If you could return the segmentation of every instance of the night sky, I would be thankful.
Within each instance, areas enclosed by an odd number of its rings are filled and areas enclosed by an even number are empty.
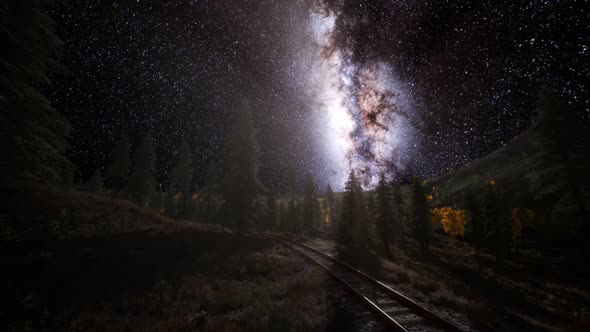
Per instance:
[[[351,167],[358,170],[365,185],[370,188],[381,171],[391,177],[410,171],[421,176],[436,176],[497,149],[532,124],[535,93],[542,84],[551,86],[571,104],[590,114],[589,82],[590,72],[590,22],[587,1],[472,1],[216,0],[156,0],[118,1],[72,0],[55,13],[58,32],[64,42],[63,61],[70,73],[54,75],[50,96],[56,108],[65,111],[72,123],[70,159],[78,166],[83,177],[109,164],[111,150],[122,132],[128,133],[133,144],[149,129],[154,135],[159,180],[164,180],[182,136],[193,147],[197,185],[202,181],[209,159],[222,168],[225,134],[243,98],[248,98],[255,118],[262,155],[261,179],[268,186],[282,189],[288,161],[293,159],[301,176],[311,172],[320,184],[341,188]]]

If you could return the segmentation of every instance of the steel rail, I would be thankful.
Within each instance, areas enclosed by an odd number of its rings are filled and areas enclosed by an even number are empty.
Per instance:
[[[382,309],[373,301],[368,298],[324,264],[315,259],[297,247],[310,251],[327,259],[353,273],[370,283],[407,307],[417,316],[422,317],[432,325],[437,327],[445,331],[459,332],[463,331],[459,327],[437,315],[411,299],[378,280],[355,268],[343,261],[305,244],[296,241],[271,234],[265,233],[257,233],[260,235],[278,242],[297,251],[305,257],[326,270],[330,276],[345,285],[347,289],[362,299],[370,308],[375,313],[384,320],[396,331],[408,331],[400,323]]]

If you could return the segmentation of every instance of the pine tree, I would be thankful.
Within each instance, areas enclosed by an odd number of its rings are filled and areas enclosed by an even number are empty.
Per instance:
[[[270,191],[267,197],[267,201],[268,213],[266,217],[265,228],[270,230],[275,229],[277,228],[278,224],[279,214],[276,195],[274,191]]]
[[[564,206],[570,205],[576,211],[575,215],[570,214],[560,219],[576,219],[579,225],[587,226],[588,214],[583,187],[580,182],[579,169],[583,170],[588,166],[587,160],[575,159],[575,155],[583,155],[587,148],[587,141],[586,137],[588,130],[587,124],[582,120],[580,115],[575,112],[549,87],[543,86],[539,91],[536,107],[536,116],[534,128],[540,135],[540,149],[543,153],[543,158],[540,158],[541,165],[535,165],[541,172],[535,172],[537,179],[533,180],[534,190],[540,198],[553,195],[560,197],[559,202]],[[560,189],[566,191],[565,196]]]
[[[190,148],[184,139],[182,139],[176,159],[175,163],[169,175],[169,183],[168,192],[173,195],[174,202],[170,204],[171,208],[174,204],[178,207],[172,211],[171,216],[176,216],[175,210],[177,210],[179,216],[185,219],[190,219],[192,216],[192,201],[190,194],[192,183],[193,166]]]
[[[96,169],[93,173],[87,184],[87,189],[88,191],[100,194],[104,192],[103,180],[99,169]]]
[[[329,222],[328,226],[332,227],[336,224],[338,217],[337,219],[338,203],[336,197],[331,186],[329,185],[328,184],[325,195],[325,199],[327,206],[328,212]]]
[[[338,224],[338,239],[341,244],[344,245],[352,243],[352,225],[355,218],[355,210],[357,209],[355,206],[356,199],[355,198],[355,194],[357,184],[357,180],[355,175],[353,171],[351,171],[345,185],[341,208],[342,210],[340,214],[340,220]]]
[[[0,149],[2,156],[0,163],[0,174],[12,178],[24,178],[46,183],[63,184],[71,181],[74,166],[65,158],[65,152],[68,146],[66,139],[69,133],[69,122],[62,114],[53,108],[48,100],[43,94],[43,89],[49,85],[48,74],[59,67],[56,58],[62,43],[55,33],[55,23],[48,13],[54,2],[50,0],[21,0],[17,1],[3,1],[2,6],[2,28],[0,34],[2,49],[0,54]]]
[[[416,178],[413,183],[412,201],[410,213],[410,217],[412,222],[412,228],[415,239],[423,251],[427,251],[433,235],[433,230],[430,221],[430,212],[424,189]]]
[[[394,182],[391,187],[392,187],[392,195],[393,203],[392,207],[394,211],[394,215],[396,220],[396,224],[399,228],[399,239],[403,242],[405,235],[405,221],[404,201],[400,186],[398,182]]]
[[[177,153],[175,163],[170,173],[169,180],[169,188],[173,191],[177,193],[188,193],[191,189],[192,178],[193,170],[193,165],[192,158],[189,145],[187,143],[183,138],[181,144]]]
[[[467,229],[467,233],[469,240],[476,250],[475,257],[479,265],[481,262],[481,256],[480,258],[481,248],[485,246],[487,230],[485,217],[483,214],[481,203],[476,196],[474,192],[468,191],[465,196],[465,207],[468,211],[470,217]]]
[[[312,174],[307,174],[304,185],[304,195],[302,204],[303,214],[303,222],[306,231],[310,233],[310,234],[314,234],[318,231],[320,223],[320,209],[316,190],[316,186]]]
[[[215,219],[216,205],[214,202],[218,189],[217,171],[214,163],[212,159],[208,165],[204,189],[203,187],[203,192],[205,200],[205,216],[207,220],[211,222]]]
[[[508,252],[512,236],[512,223],[510,210],[508,205],[497,191],[497,186],[492,183],[487,185],[487,186],[484,198],[484,207],[482,212],[484,216],[487,227],[487,241],[490,249],[496,258],[496,268],[500,268]]]
[[[342,207],[341,218],[338,226],[339,234],[338,238],[343,247],[342,256],[357,265],[363,265],[370,264],[372,261],[369,249],[369,231],[367,221],[367,208],[363,194],[362,188],[354,172],[352,170],[345,185],[345,190],[342,202]]]
[[[140,144],[134,154],[133,159],[133,169],[130,176],[129,183],[129,193],[133,199],[141,205],[146,205],[150,203],[156,187],[155,174],[155,153],[154,153],[151,133],[148,132],[143,138]]]
[[[280,205],[279,212],[279,229],[280,231],[285,232],[289,231],[288,220],[288,212],[286,206],[285,208],[285,204],[281,203]]]
[[[161,213],[162,209],[165,209],[165,202],[166,194],[164,191],[160,190],[156,190],[152,198],[150,203],[151,207],[157,210]]]
[[[296,234],[300,231],[299,224],[299,205],[296,199],[292,198],[291,198],[288,203],[287,210],[287,227],[288,231],[293,233]]]
[[[113,151],[112,161],[107,173],[106,182],[108,187],[114,192],[119,192],[124,190],[127,184],[129,176],[130,168],[129,143],[128,138],[124,133],[120,138]]]
[[[385,253],[390,254],[390,244],[397,241],[396,240],[399,235],[399,231],[400,227],[396,224],[398,222],[394,216],[394,210],[392,206],[393,200],[390,193],[392,192],[386,182],[383,172],[380,177],[379,183],[376,189],[377,198],[376,207],[376,232],[379,239],[384,246]]]
[[[289,226],[288,227],[291,232],[296,233],[299,231],[298,223],[297,194],[298,190],[297,187],[297,177],[295,167],[292,161],[288,164],[287,176],[289,188],[289,193],[290,199],[288,205],[288,211],[287,209],[288,218],[287,222]]]
[[[379,250],[378,246],[377,232],[376,228],[377,208],[377,203],[375,199],[375,195],[371,192],[366,192],[366,215],[364,219],[367,225],[368,234],[367,237],[367,243],[371,249],[375,251]]]
[[[255,217],[254,218],[254,224],[257,230],[260,231],[267,229],[266,224],[268,222],[269,210],[265,200],[262,199],[262,196],[258,196],[254,204],[254,213]]]
[[[259,147],[256,139],[252,116],[247,106],[247,102],[243,102],[241,109],[237,115],[227,140],[224,169],[223,191],[227,206],[230,222],[239,233],[243,233],[247,224],[251,221],[254,216],[254,203],[257,194],[261,186],[258,178],[259,158]]]

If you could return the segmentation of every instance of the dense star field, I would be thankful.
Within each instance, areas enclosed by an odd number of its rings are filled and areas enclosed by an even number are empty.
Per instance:
[[[301,176],[310,171],[322,186],[329,183],[340,189],[351,166],[359,171],[367,188],[376,183],[378,173],[384,172],[391,178],[404,172],[433,177],[500,147],[531,124],[536,92],[543,83],[549,85],[573,105],[589,113],[590,39],[586,1],[450,1],[241,0],[221,1],[207,0],[70,1],[56,12],[58,32],[64,42],[63,61],[69,72],[54,75],[50,96],[56,108],[65,111],[73,124],[71,158],[79,167],[81,177],[86,177],[97,167],[104,167],[120,134],[125,131],[135,143],[144,132],[151,129],[155,139],[158,175],[163,181],[181,137],[186,138],[194,152],[197,186],[202,180],[208,160],[214,160],[222,167],[224,140],[232,115],[246,97],[255,117],[262,154],[261,177],[266,185],[282,189],[288,161],[294,161]]]

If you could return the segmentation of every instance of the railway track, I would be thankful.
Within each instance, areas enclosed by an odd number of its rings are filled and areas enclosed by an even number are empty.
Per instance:
[[[367,305],[370,310],[386,324],[388,330],[397,331],[462,331],[460,328],[437,315],[411,299],[396,291],[390,287],[342,261],[307,245],[285,238],[265,233],[258,233],[258,235],[275,241],[299,253],[309,260],[323,268],[328,274],[340,283],[351,293]]]

